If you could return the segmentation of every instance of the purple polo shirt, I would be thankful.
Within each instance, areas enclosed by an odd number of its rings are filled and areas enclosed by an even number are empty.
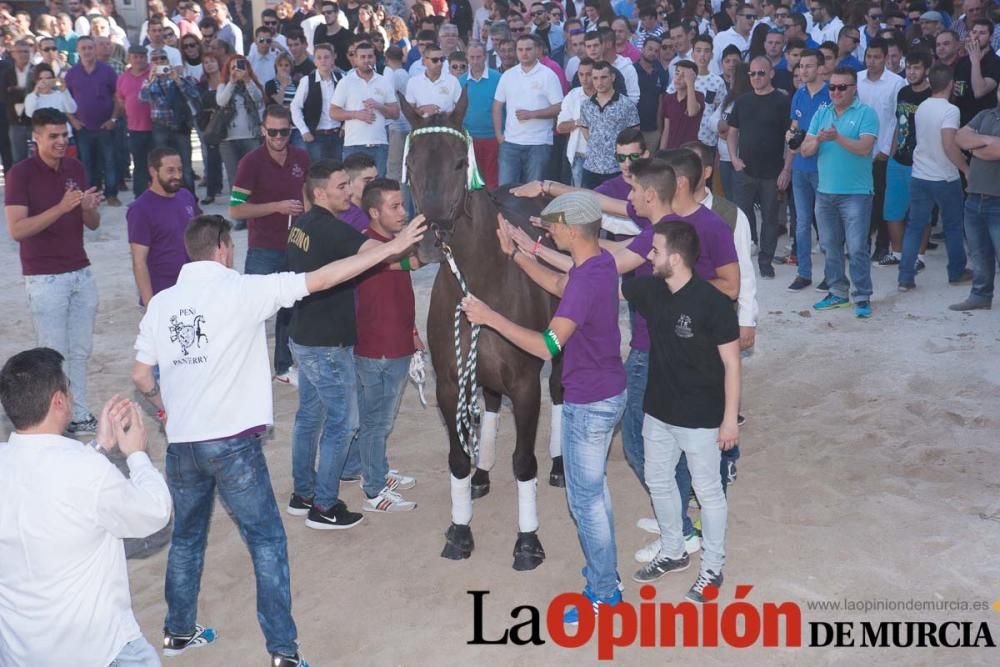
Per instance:
[[[621,341],[618,320],[618,275],[614,257],[605,249],[600,254],[570,269],[566,286],[555,316],[573,320],[577,328],[569,340],[564,342],[562,378],[567,402],[579,404],[592,403],[616,396],[626,389],[626,377],[620,354]]]
[[[738,262],[732,232],[726,223],[715,213],[701,205],[694,213],[685,217],[674,215],[665,216],[661,221],[674,220],[683,220],[694,226],[699,238],[700,246],[700,253],[694,269],[696,275],[707,281],[717,277],[716,269],[721,266]],[[631,218],[642,230],[638,236],[634,237],[628,246],[629,250],[645,258],[649,255],[652,248],[653,225],[644,225],[647,220],[636,215],[633,207],[629,204],[629,213]],[[637,313],[633,314],[633,332],[631,347],[639,351],[649,352],[650,347],[649,333],[645,319]],[[634,272],[638,276],[652,274],[652,265],[647,261]]]
[[[52,169],[37,155],[14,165],[6,176],[5,191],[5,206],[27,206],[28,217],[35,216],[59,204],[67,191],[72,189],[87,190],[89,186],[83,165],[78,160],[68,157],[62,159],[57,169]],[[19,249],[23,275],[49,275],[73,272],[89,266],[90,262],[84,250],[83,237],[84,222],[82,208],[78,206],[41,231],[19,242]]]
[[[609,197],[614,199],[626,201],[632,187],[626,183],[622,174],[618,175],[604,182],[595,188],[595,192]]]
[[[65,84],[78,106],[76,117],[87,130],[98,130],[102,124],[111,118],[113,112],[117,83],[117,74],[112,67],[98,60],[92,72],[88,73],[81,62],[72,67],[65,76]]]
[[[349,209],[338,216],[343,221],[360,233],[365,233],[369,227],[370,221],[366,213],[359,207],[352,203]]]
[[[182,188],[172,197],[164,197],[148,189],[130,205],[126,214],[129,243],[146,246],[149,250],[146,263],[149,271],[153,295],[176,284],[177,278],[182,266],[189,260],[184,243],[184,234],[188,221],[201,213],[194,196],[187,190]]]

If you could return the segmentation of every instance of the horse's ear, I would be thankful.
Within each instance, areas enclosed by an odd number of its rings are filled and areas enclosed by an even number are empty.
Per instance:
[[[411,127],[416,128],[421,126],[423,119],[421,115],[406,100],[404,95],[397,93],[397,97],[399,101],[401,111],[408,122],[410,123]]]
[[[464,119],[468,106],[468,91],[467,87],[463,87],[460,97],[450,116],[450,121],[453,127],[460,130],[463,128]]]

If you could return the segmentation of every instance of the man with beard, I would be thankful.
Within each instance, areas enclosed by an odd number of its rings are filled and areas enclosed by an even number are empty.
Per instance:
[[[177,150],[166,147],[157,147],[148,156],[150,187],[130,205],[126,215],[133,272],[142,307],[147,306],[153,295],[174,285],[182,267],[189,259],[184,244],[184,233],[189,220],[201,214],[194,195],[182,186],[183,163]]]

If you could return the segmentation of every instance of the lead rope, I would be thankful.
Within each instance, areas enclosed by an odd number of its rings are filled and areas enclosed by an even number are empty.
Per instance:
[[[454,338],[458,384],[458,397],[456,413],[456,431],[464,452],[475,462],[478,458],[481,410],[478,400],[478,388],[477,377],[479,325],[471,324],[470,347],[467,355],[463,356],[460,330],[462,314],[461,302],[455,307],[454,324]],[[451,248],[445,243],[441,243],[441,249],[445,256],[449,267],[458,282],[464,297],[469,293],[465,280],[456,263]]]
[[[425,355],[423,351],[417,350],[411,358],[408,373],[410,379],[417,387],[421,404],[424,408],[428,407],[424,392],[426,380],[425,359]]]

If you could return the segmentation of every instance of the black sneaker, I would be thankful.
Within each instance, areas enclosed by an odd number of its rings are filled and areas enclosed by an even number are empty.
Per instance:
[[[668,573],[681,571],[687,569],[690,565],[690,559],[689,554],[685,552],[682,557],[673,559],[661,554],[659,554],[651,561],[633,575],[633,580],[640,583],[646,583],[654,581]]]
[[[348,529],[359,524],[364,519],[361,513],[350,512],[342,501],[338,501],[332,508],[324,511],[314,505],[309,511],[305,524],[308,527],[319,530],[339,530]]]
[[[313,506],[313,498],[304,498],[294,494],[292,494],[286,510],[289,515],[296,516],[303,516],[308,515]]]
[[[96,434],[98,425],[97,419],[91,414],[86,419],[79,421],[73,421],[66,427],[66,434],[70,436],[87,435],[92,435]]]
[[[889,250],[885,249],[876,248],[873,252],[871,256],[871,263],[880,263],[885,256],[889,254]]]
[[[279,654],[271,654],[271,667],[308,667],[308,664],[299,652],[292,656],[286,656]]]
[[[826,293],[829,292],[829,286],[825,277],[820,283],[815,286],[815,290],[822,293]]]
[[[773,279],[775,276],[775,272],[773,266],[769,264],[760,264],[759,267],[759,272],[762,279]]]
[[[795,280],[788,286],[787,290],[791,292],[797,292],[802,290],[811,285],[812,281],[809,279],[804,278],[800,276],[796,276]]]
[[[362,475],[346,475],[339,478],[341,484],[351,484],[356,483],[360,484],[362,481]]]
[[[704,603],[706,600],[704,593],[707,586],[711,585],[719,589],[723,582],[723,577],[722,573],[715,573],[709,569],[700,574],[685,596],[687,600],[698,603]]]
[[[180,655],[189,649],[205,646],[215,641],[217,637],[217,635],[214,629],[196,625],[194,633],[186,636],[176,635],[165,633],[163,643],[163,655],[168,657]]]
[[[900,263],[900,258],[891,252],[889,252],[878,261],[878,266],[883,267],[887,267],[898,266]]]
[[[928,241],[926,245],[926,249],[927,251],[931,251],[936,250],[939,246],[939,244],[932,241]]]
[[[926,268],[924,261],[918,258],[915,263],[915,269],[918,273],[922,271]]]

